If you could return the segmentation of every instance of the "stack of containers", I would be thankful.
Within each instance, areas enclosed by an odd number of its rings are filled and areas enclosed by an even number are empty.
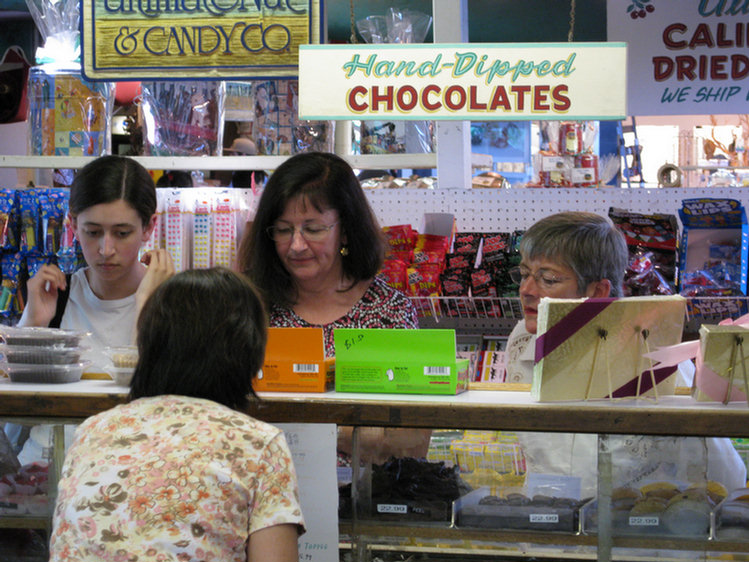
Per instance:
[[[0,331],[0,369],[5,372],[12,382],[27,383],[68,383],[80,380],[84,369],[89,363],[81,358],[83,352],[86,348],[81,346],[81,340],[88,334],[81,332],[51,328],[26,327],[28,328],[3,327]]]

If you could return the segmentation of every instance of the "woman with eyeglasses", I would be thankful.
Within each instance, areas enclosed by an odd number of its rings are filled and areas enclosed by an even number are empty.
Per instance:
[[[509,273],[518,285],[524,317],[509,336],[506,352],[508,381],[532,383],[538,308],[540,298],[621,297],[623,279],[628,261],[628,251],[624,235],[605,217],[585,212],[562,212],[544,218],[534,224],[524,233],[519,246],[522,262]],[[746,469],[729,439],[614,435],[609,438],[619,484],[638,485],[652,480],[687,481],[697,471],[711,480],[720,482],[729,490],[742,486],[746,479]],[[527,472],[571,478],[578,483],[581,497],[595,496],[597,488],[597,434],[518,432],[518,438],[525,457]]]
[[[387,285],[377,274],[383,262],[385,243],[381,229],[350,166],[338,156],[327,153],[302,153],[289,158],[270,177],[261,197],[252,227],[240,250],[240,268],[262,292],[269,310],[271,326],[292,327],[322,327],[324,331],[326,356],[335,355],[333,333],[336,328],[418,328],[416,310],[406,296]]]
[[[252,226],[240,247],[239,258],[240,268],[261,291],[266,302],[272,327],[323,327],[326,356],[335,356],[333,331],[338,328],[418,328],[417,314],[414,306],[405,295],[390,286],[378,274],[383,262],[385,246],[383,234],[352,168],[334,153],[300,153],[285,161],[270,177],[263,191]],[[431,431],[402,429],[362,428],[361,440],[364,457],[375,462],[393,456],[424,457],[428,448]],[[351,452],[350,429],[343,428],[338,449],[347,454]]]
[[[509,337],[507,347],[507,380],[512,382],[532,383],[538,306],[541,298],[621,297],[623,280],[628,261],[628,251],[624,237],[606,218],[593,213],[581,212],[563,212],[546,217],[532,225],[523,235],[520,244],[521,264],[510,271],[511,278],[518,284],[524,319],[517,324]]]

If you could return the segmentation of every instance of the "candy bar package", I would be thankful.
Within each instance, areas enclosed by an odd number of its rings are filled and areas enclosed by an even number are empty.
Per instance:
[[[676,216],[666,214],[641,214],[611,207],[608,214],[615,226],[624,234],[629,252],[629,262],[624,281],[624,295],[629,296],[662,295],[675,294],[676,283],[678,226]]]

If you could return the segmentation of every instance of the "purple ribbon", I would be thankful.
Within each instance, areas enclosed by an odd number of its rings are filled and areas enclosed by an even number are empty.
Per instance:
[[[539,335],[536,340],[535,361],[537,363],[546,356],[553,352],[556,348],[573,335],[614,302],[619,299],[613,298],[589,298],[574,308],[558,322],[543,334]]]
[[[640,379],[640,396],[653,388],[653,386],[650,374],[650,368],[641,373],[639,377],[634,377],[629,381],[613,391],[611,398],[619,398],[636,396],[638,379]],[[667,367],[654,368],[653,371],[656,385],[660,383],[676,372],[678,366],[665,366]],[[608,396],[603,398],[610,398]]]

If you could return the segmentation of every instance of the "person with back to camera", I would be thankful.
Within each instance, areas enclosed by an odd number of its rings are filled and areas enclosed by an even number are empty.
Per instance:
[[[538,308],[541,298],[621,297],[623,280],[628,261],[628,252],[624,236],[605,217],[585,212],[563,212],[540,219],[524,233],[520,242],[521,264],[510,272],[519,289],[524,318],[516,325],[508,339],[506,351],[508,381],[532,383]],[[707,447],[707,478],[721,482],[729,490],[743,486],[746,481],[746,468],[729,440],[714,438],[709,439],[639,436],[610,436],[614,458],[627,465],[627,474],[634,480],[643,478],[648,474],[655,478],[687,480],[687,467],[677,465],[682,460],[704,456],[705,442]],[[520,432],[518,437],[524,453],[528,472],[581,477],[582,497],[595,495],[597,478],[597,438],[596,434],[532,433]],[[675,466],[665,466],[659,459],[675,460]],[[659,458],[648,458],[649,451],[658,452]]]
[[[147,170],[131,158],[119,156],[103,156],[89,163],[78,172],[70,188],[69,215],[75,235],[80,244],[87,266],[74,273],[69,279],[55,264],[43,265],[27,283],[27,302],[18,326],[44,327],[50,326],[91,333],[92,348],[85,356],[94,362],[90,369],[105,370],[108,363],[102,352],[103,348],[129,345],[134,342],[136,317],[145,300],[158,285],[174,273],[173,261],[166,250],[153,250],[138,258],[142,246],[151,236],[156,220],[156,193],[153,180]],[[49,446],[51,426],[35,426],[31,431],[31,439],[26,440],[23,432],[7,424],[5,432],[18,434],[16,447],[26,446],[18,456],[23,464],[39,459],[44,448]]]
[[[378,273],[382,265],[386,241],[352,168],[335,154],[312,152],[298,154],[285,161],[270,177],[263,191],[252,226],[242,243],[239,254],[240,268],[261,291],[269,311],[270,325],[276,327],[323,327],[326,356],[335,356],[333,331],[337,328],[418,328],[416,309],[406,296],[388,285]],[[383,432],[387,433],[394,455],[422,457],[427,453],[430,432],[371,429],[372,438],[365,448],[376,457],[387,456]],[[345,439],[338,444],[345,452],[349,447]]]
[[[262,366],[267,336],[267,319],[261,299],[247,279],[227,268],[216,268],[181,272],[159,286],[146,303],[139,318],[137,341],[139,357],[130,386],[129,402],[93,416],[82,423],[65,458],[54,513],[50,544],[51,562],[117,560],[219,560],[227,562],[297,562],[297,538],[304,530],[294,464],[282,430],[244,414],[253,398],[252,380]]]

